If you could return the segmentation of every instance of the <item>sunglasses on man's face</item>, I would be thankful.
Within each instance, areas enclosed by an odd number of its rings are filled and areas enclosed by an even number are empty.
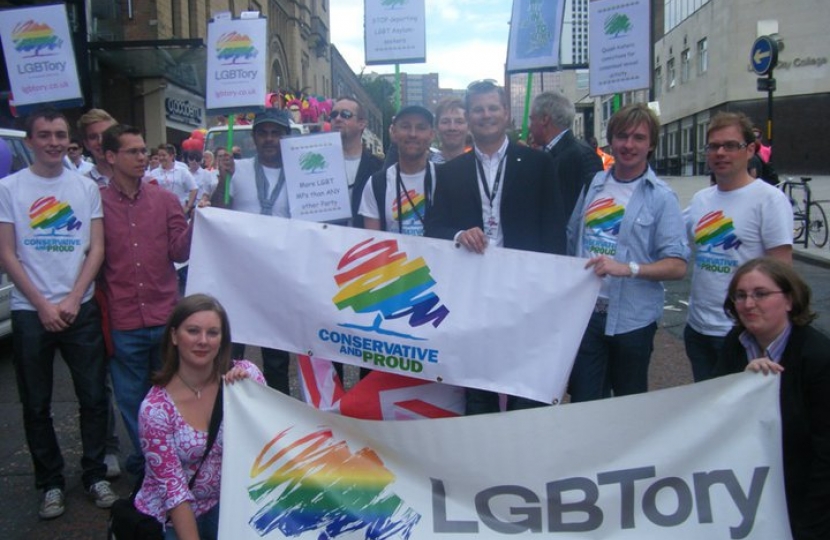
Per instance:
[[[348,110],[343,110],[341,111],[331,111],[330,117],[332,120],[338,118],[338,116],[346,120],[351,119],[356,114]]]
[[[68,151],[79,151],[80,149],[80,147],[76,146],[69,146],[68,149]]]

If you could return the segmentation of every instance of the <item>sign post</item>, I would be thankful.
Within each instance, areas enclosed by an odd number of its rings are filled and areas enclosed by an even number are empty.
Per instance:
[[[773,94],[776,88],[776,82],[773,76],[773,71],[777,64],[779,47],[777,40],[770,36],[760,36],[754,42],[751,49],[750,60],[753,71],[760,76],[757,81],[757,87],[758,91],[767,91],[767,96],[768,116],[767,120],[766,133],[768,144],[772,145],[773,139]],[[764,75],[768,75],[766,79],[762,78]]]

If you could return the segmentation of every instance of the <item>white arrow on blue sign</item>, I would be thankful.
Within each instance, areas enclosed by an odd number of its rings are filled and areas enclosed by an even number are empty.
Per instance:
[[[778,49],[778,44],[774,39],[768,36],[761,36],[754,41],[751,51],[750,58],[752,67],[755,73],[759,75],[766,75],[777,65]]]

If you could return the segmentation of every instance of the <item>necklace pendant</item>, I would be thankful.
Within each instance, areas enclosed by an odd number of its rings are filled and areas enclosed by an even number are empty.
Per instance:
[[[195,393],[197,400],[200,400],[201,396],[201,390],[196,390]]]

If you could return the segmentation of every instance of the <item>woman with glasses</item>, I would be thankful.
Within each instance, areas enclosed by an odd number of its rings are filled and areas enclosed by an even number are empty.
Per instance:
[[[726,337],[722,356],[714,371],[718,375],[748,371],[780,375],[780,400],[785,493],[794,540],[814,540],[830,538],[830,339],[809,324],[817,317],[810,309],[810,289],[791,266],[771,257],[763,257],[748,261],[734,272],[723,309],[737,324]]]

